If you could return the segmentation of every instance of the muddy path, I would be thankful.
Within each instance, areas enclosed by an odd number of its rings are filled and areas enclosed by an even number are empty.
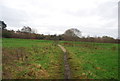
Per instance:
[[[71,77],[70,71],[70,67],[68,61],[68,54],[66,50],[62,45],[57,45],[60,47],[64,54],[64,71],[65,69],[64,74],[64,79],[70,79]]]

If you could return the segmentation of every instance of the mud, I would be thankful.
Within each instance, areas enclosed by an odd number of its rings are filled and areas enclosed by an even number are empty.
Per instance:
[[[59,45],[58,45],[62,50],[64,53],[64,79],[70,79],[71,78],[70,67],[68,61],[68,54],[66,50],[63,46]]]

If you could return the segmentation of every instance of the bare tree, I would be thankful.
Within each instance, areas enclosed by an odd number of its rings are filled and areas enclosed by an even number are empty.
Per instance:
[[[21,32],[28,33],[36,33],[37,31],[36,30],[31,28],[28,26],[24,26],[21,30]]]
[[[72,28],[67,30],[66,30],[64,34],[65,36],[72,37],[81,37],[81,31],[77,30],[79,29]]]

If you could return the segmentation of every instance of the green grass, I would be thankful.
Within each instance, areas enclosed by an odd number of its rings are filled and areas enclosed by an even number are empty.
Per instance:
[[[54,41],[44,40],[21,39],[7,38],[3,38],[2,41],[3,49],[2,47],[2,52],[3,58],[2,56],[3,62],[3,78],[6,79],[64,79],[64,71],[63,54],[62,50],[56,45],[55,45]],[[104,43],[81,42],[64,41],[60,41],[60,44],[64,46],[67,50],[68,54],[68,59],[70,66],[71,71],[71,75],[73,79],[118,79],[118,44]]]
[[[3,55],[3,78],[6,79],[63,79],[63,60],[63,53],[59,47],[55,45],[52,45],[55,43],[52,41],[43,40],[39,40],[21,39],[13,39],[5,38],[1,41],[3,41],[3,49],[2,47]]]
[[[53,41],[45,40],[41,40],[27,39],[21,39],[7,38],[3,38],[2,41],[3,47],[31,47],[35,45],[36,46],[44,46],[50,43],[53,43]],[[43,43],[43,44],[42,45],[42,43]]]
[[[70,59],[69,59],[70,67],[71,65],[72,78],[87,79],[118,79],[118,46],[117,44],[103,43],[92,43],[88,42],[90,43],[84,42],[66,42],[69,44],[65,44],[65,42],[62,42],[62,43],[66,48],[69,54],[69,58],[72,58]]]

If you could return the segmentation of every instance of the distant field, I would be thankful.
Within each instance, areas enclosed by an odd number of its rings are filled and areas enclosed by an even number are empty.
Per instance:
[[[72,74],[72,78],[87,79],[118,79],[118,46],[117,44],[101,43],[79,42],[65,42],[63,41],[61,42],[63,46],[67,49],[68,53],[68,57]]]
[[[63,59],[64,55],[62,51],[57,45],[54,41],[45,40],[41,40],[21,39],[17,39],[7,38],[3,38],[3,46],[2,50],[3,54],[3,78],[8,79],[22,79],[48,79],[64,79],[64,64]],[[76,79],[118,79],[118,46],[117,44],[103,43],[80,42],[60,41],[59,44],[60,44],[66,48],[68,53],[68,61],[70,66],[71,72],[71,78]]]
[[[22,78],[31,79],[60,79],[64,78],[63,75],[63,53],[60,48],[56,46],[53,41],[39,40],[21,39],[11,39],[4,38],[3,41],[3,49],[2,47],[3,55],[3,78],[6,79],[18,79]]]
[[[7,38],[3,38],[2,42],[3,41],[2,45],[3,43],[3,47],[28,47],[37,46],[42,47],[46,45],[47,46],[49,45],[47,44],[52,44],[53,42],[54,41],[45,40],[41,40],[27,39],[21,39]]]

